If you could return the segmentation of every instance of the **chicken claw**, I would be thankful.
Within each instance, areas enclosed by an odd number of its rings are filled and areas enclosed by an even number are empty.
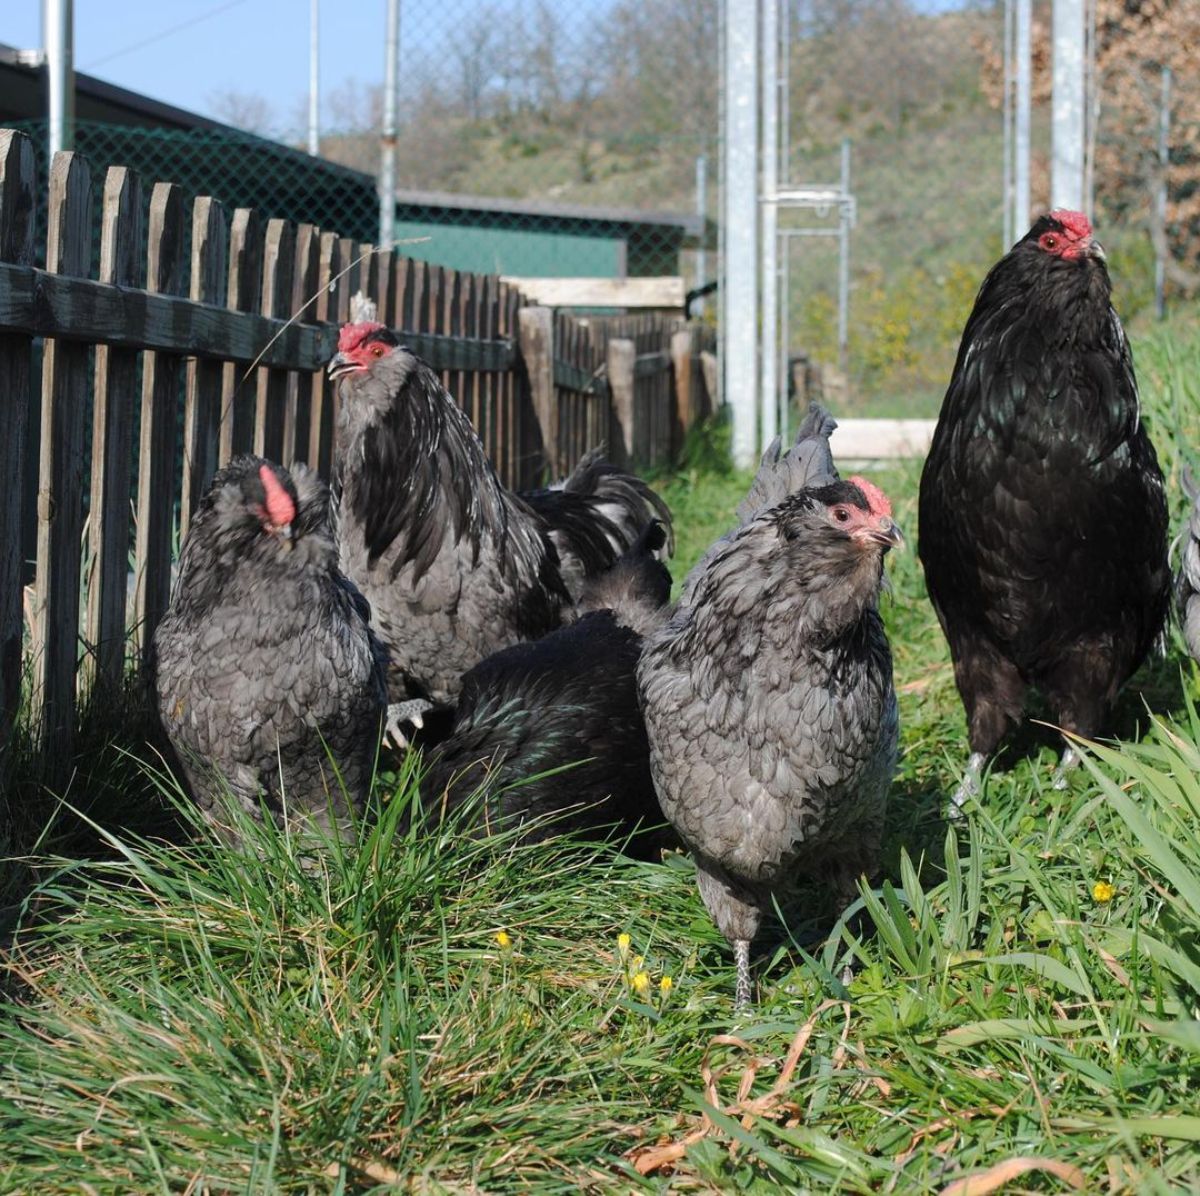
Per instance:
[[[383,736],[383,743],[393,750],[398,751],[405,749],[409,746],[409,738],[401,728],[404,723],[411,728],[420,730],[423,726],[423,715],[434,707],[433,703],[423,699],[413,699],[407,701],[389,704],[387,712]]]

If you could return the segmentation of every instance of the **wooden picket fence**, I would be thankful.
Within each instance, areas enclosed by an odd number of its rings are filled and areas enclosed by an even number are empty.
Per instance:
[[[31,143],[22,133],[0,129],[0,752],[16,717],[27,665],[36,729],[58,758],[68,758],[79,693],[84,686],[120,686],[131,654],[144,654],[169,600],[173,551],[216,467],[247,449],[284,462],[305,460],[328,476],[334,450],[336,397],[322,373],[356,292],[374,300],[378,317],[432,365],[469,415],[505,484],[523,489],[569,470],[586,449],[603,441],[620,462],[649,467],[668,461],[688,423],[712,404],[697,364],[708,333],[668,315],[589,320],[525,303],[518,291],[494,277],[443,269],[318,229],[198,198],[187,213],[180,188],[165,181],[146,188],[131,170],[111,166],[100,184],[81,155],[60,152],[49,170],[46,268],[34,268],[33,228],[39,192]],[[94,204],[99,204],[99,269],[92,278]]]

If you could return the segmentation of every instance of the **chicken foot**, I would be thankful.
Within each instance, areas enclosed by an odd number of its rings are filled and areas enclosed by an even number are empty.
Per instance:
[[[432,702],[422,699],[413,699],[403,702],[393,703],[388,706],[383,736],[384,743],[394,750],[401,750],[408,747],[410,741],[402,728],[405,723],[411,728],[419,729],[423,727],[423,714],[435,707]]]
[[[1052,788],[1057,791],[1066,790],[1069,786],[1069,774],[1080,765],[1081,757],[1072,744],[1068,744],[1061,757],[1059,765],[1054,774]]]
[[[738,1013],[746,1011],[751,1006],[750,947],[750,940],[738,939],[733,942],[736,967],[736,984],[735,989],[734,1012]]]
[[[972,752],[969,757],[963,779],[951,798],[951,806],[950,815],[952,819],[960,819],[962,808],[969,798],[977,798],[982,790],[980,780],[986,757],[982,752]]]

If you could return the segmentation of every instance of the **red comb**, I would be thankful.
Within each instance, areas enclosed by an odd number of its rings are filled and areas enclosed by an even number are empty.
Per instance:
[[[1058,222],[1074,239],[1086,239],[1092,236],[1092,227],[1086,215],[1081,212],[1065,209],[1056,209],[1050,212],[1050,217]]]
[[[338,347],[339,352],[349,352],[355,349],[372,333],[384,329],[386,325],[376,322],[364,321],[357,323],[346,323],[340,328]]]
[[[289,525],[295,517],[295,504],[271,467],[263,463],[258,471],[266,493],[266,510],[273,524],[278,527]]]
[[[892,516],[892,510],[891,503],[884,493],[876,486],[862,477],[857,475],[849,478],[850,482],[860,488],[867,500],[869,509],[875,516]]]

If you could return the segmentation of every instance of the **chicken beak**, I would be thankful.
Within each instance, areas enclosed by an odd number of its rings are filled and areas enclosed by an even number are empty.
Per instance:
[[[1103,263],[1107,261],[1105,252],[1101,244],[1096,239],[1091,239],[1088,244],[1087,251],[1091,257]]]
[[[335,380],[345,374],[363,368],[343,352],[338,352],[330,361],[327,366],[327,373],[330,380]]]
[[[882,517],[877,522],[872,534],[874,539],[879,543],[884,546],[885,550],[893,548],[901,551],[906,545],[905,538],[897,523],[889,517]]]
[[[291,524],[283,524],[275,527],[275,533],[290,552],[295,546],[295,540],[293,530]]]

